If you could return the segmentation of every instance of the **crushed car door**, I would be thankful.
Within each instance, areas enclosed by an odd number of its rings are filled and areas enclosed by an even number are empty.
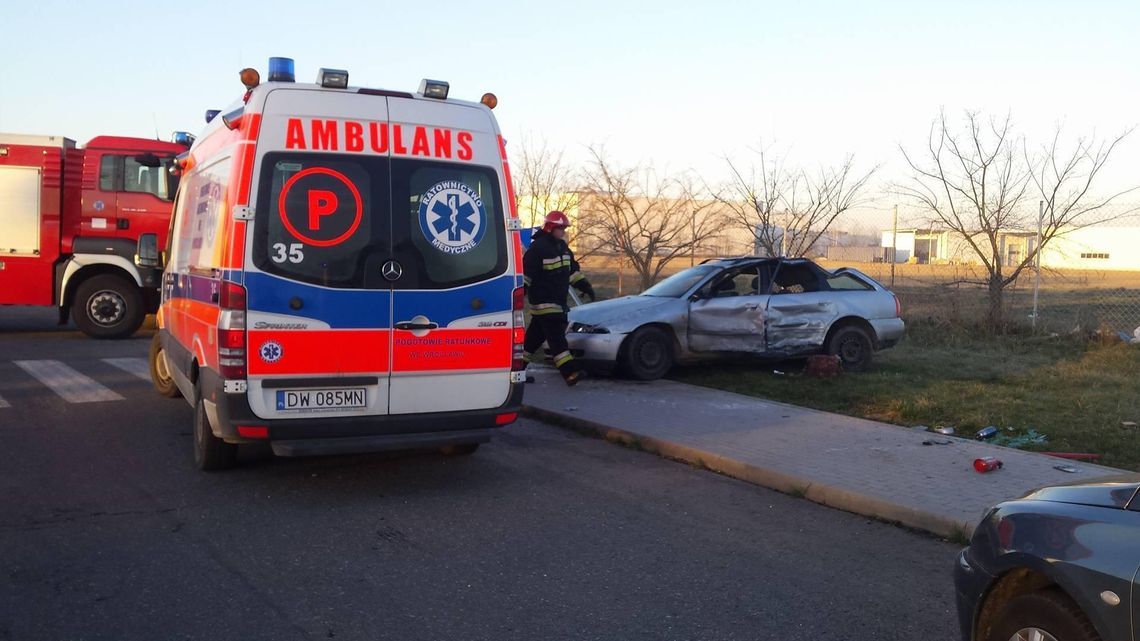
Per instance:
[[[833,293],[829,291],[823,271],[808,261],[786,261],[780,263],[775,274],[767,307],[766,321],[767,351],[775,354],[805,352],[821,347],[826,339],[827,332],[838,312]]]
[[[690,350],[697,352],[715,352],[734,351],[758,353],[764,351],[765,339],[765,312],[768,300],[767,292],[768,270],[763,266],[752,265],[738,270],[728,270],[712,280],[702,289],[698,300],[690,302],[688,336]]]

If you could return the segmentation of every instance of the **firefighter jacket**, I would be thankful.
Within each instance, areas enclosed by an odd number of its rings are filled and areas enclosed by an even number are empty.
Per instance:
[[[595,298],[593,288],[582,273],[567,243],[546,232],[540,230],[534,233],[532,241],[523,258],[524,268],[524,282],[532,315],[567,313],[569,309],[566,303],[571,284],[591,298]]]

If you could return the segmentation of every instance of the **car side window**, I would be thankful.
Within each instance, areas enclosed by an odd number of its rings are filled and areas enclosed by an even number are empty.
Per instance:
[[[778,267],[773,286],[772,294],[787,294],[816,292],[826,289],[825,283],[810,264],[802,263],[798,264],[783,264]]]
[[[844,291],[864,291],[873,289],[870,285],[848,274],[840,274],[827,278],[827,284],[831,290]]]

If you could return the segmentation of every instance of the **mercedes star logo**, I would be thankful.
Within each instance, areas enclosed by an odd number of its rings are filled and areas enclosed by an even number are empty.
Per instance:
[[[382,266],[381,271],[382,276],[387,280],[392,281],[398,280],[402,275],[402,267],[397,261],[389,260]]]

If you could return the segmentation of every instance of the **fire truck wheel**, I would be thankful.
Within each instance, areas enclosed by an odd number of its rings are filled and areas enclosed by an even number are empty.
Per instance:
[[[149,365],[151,380],[156,390],[163,396],[170,398],[176,398],[180,396],[180,392],[170,372],[170,367],[164,350],[161,344],[160,336],[157,332],[152,339],[149,355]]]
[[[71,305],[71,316],[78,328],[86,334],[94,338],[107,339],[125,338],[133,334],[141,325],[145,316],[142,297],[140,292],[134,283],[115,275],[103,274],[84,281],[78,287]]]
[[[214,471],[223,470],[231,467],[235,464],[237,455],[237,445],[228,443],[217,437],[211,431],[204,401],[198,392],[194,408],[194,461],[197,468],[204,471]]]

